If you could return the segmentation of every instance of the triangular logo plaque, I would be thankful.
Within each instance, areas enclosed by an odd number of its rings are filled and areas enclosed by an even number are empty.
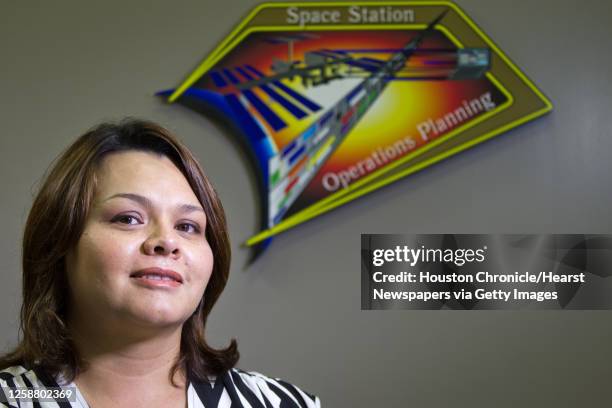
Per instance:
[[[208,115],[216,115],[229,124],[244,143],[257,171],[262,204],[261,230],[246,242],[263,249],[273,236],[448,157],[549,112],[552,104],[520,70],[482,31],[465,13],[452,2],[438,1],[402,2],[381,2],[267,3],[256,7],[187,78],[178,88],[159,92],[162,96]]]

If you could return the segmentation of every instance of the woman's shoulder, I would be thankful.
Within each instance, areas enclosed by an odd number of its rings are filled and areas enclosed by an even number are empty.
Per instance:
[[[211,384],[207,384],[196,382],[192,383],[200,400],[207,403],[206,406],[227,406],[222,403],[231,401],[246,402],[252,407],[262,406],[277,406],[301,408],[320,408],[321,404],[318,397],[309,393],[297,386],[279,378],[269,377],[258,372],[232,368]],[[58,387],[57,382],[46,375],[42,371],[28,368],[20,365],[16,365],[0,370],[0,387],[19,388],[41,388]]]
[[[3,385],[6,384],[11,384],[16,382],[21,383],[34,382],[38,383],[39,381],[38,377],[33,369],[29,369],[22,365],[15,365],[1,369],[0,370],[0,381]]]
[[[309,393],[297,386],[282,379],[270,377],[254,371],[246,371],[238,368],[234,368],[229,370],[211,386],[207,385],[202,387],[198,390],[198,394],[208,394],[216,389],[220,391],[219,396],[222,400],[225,393],[232,400],[246,401],[252,406],[277,406],[303,408],[320,408],[321,404],[318,397]],[[221,392],[221,384],[223,387],[225,392]]]
[[[21,365],[16,365],[0,369],[0,407],[13,407],[20,406],[18,401],[12,396],[9,390],[13,392],[18,390],[33,389],[44,389],[58,386],[55,382],[49,383],[49,379],[38,371]]]
[[[8,387],[13,389],[20,388],[35,388],[39,389],[60,387],[59,386],[55,378],[46,374],[45,371],[37,367],[33,368],[22,365],[15,365],[1,369],[0,370],[0,385],[3,387]]]

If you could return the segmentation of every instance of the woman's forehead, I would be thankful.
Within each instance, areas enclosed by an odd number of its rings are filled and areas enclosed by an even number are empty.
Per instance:
[[[95,195],[96,201],[103,201],[113,196],[124,194],[136,194],[148,198],[152,201],[176,201],[185,204],[199,205],[199,201],[190,186],[186,178],[170,159],[165,156],[150,152],[138,151],[125,151],[110,154],[103,158],[96,172],[96,184]]]

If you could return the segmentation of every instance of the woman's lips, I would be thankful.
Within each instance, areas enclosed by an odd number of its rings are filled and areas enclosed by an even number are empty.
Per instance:
[[[131,274],[130,277],[135,279],[135,281],[146,286],[153,287],[178,287],[183,283],[183,279],[180,274],[172,270],[157,268],[147,268],[138,271]]]

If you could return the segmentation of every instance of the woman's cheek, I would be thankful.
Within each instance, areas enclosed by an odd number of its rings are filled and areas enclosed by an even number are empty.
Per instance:
[[[211,275],[214,261],[211,249],[207,242],[204,244],[200,244],[189,247],[189,251],[186,251],[185,256],[185,261],[186,267],[191,273],[194,283],[201,283],[200,290],[203,292],[208,282]]]
[[[81,238],[78,249],[77,254],[79,258],[79,264],[87,270],[96,274],[96,280],[104,282],[105,278],[117,274],[128,273],[134,258],[138,253],[139,246],[133,237],[129,237],[124,233],[102,228],[92,228],[88,231],[85,231]]]

